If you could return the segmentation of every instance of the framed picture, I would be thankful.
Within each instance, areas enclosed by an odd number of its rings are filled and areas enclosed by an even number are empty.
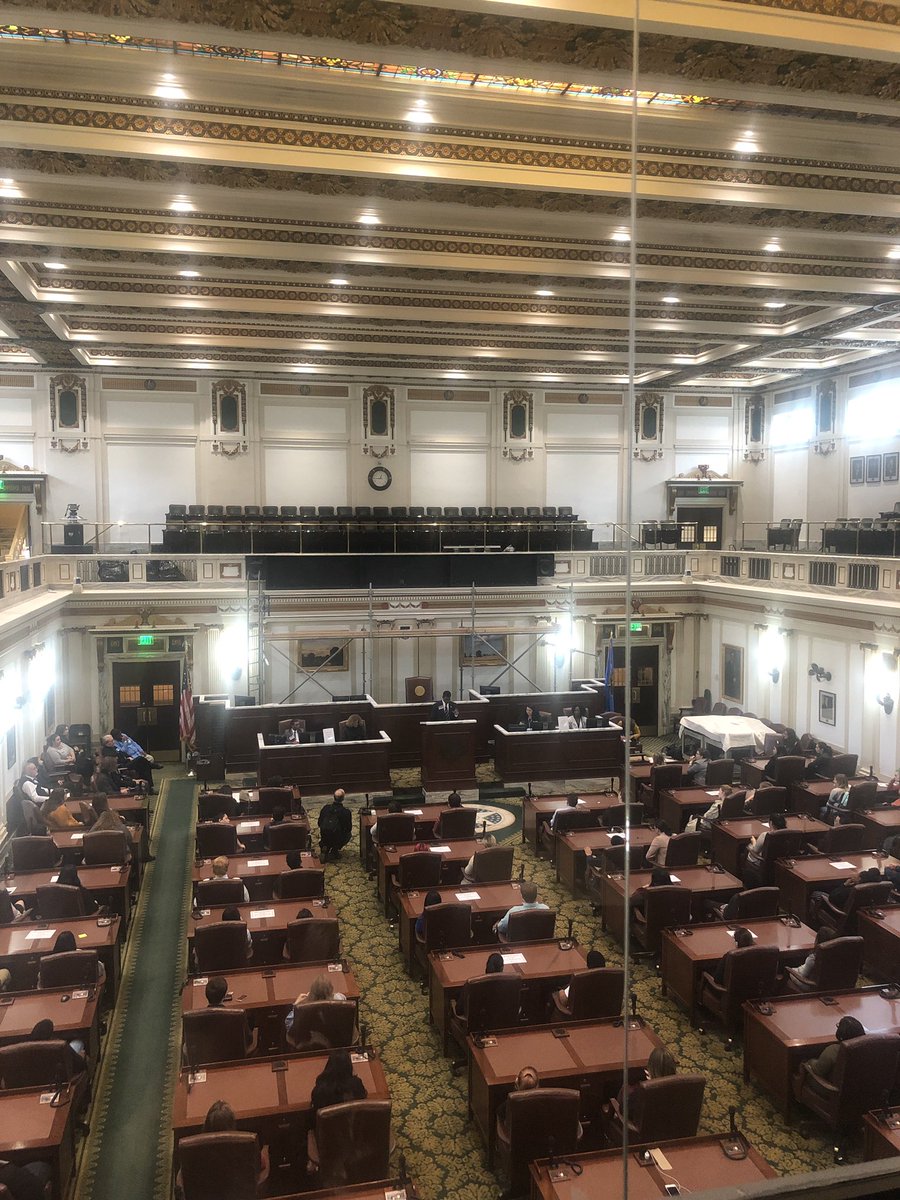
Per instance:
[[[507,640],[506,635],[485,634],[480,636],[470,635],[461,636],[459,640],[460,667],[487,666],[503,665],[506,660],[507,650]]]
[[[348,660],[347,656],[349,643],[336,643],[329,639],[299,641],[297,647],[297,661],[302,670],[312,673],[319,671],[343,672],[348,670]]]
[[[882,455],[866,455],[866,484],[876,484],[881,482],[882,474]]]
[[[819,723],[827,725],[836,726],[836,693],[820,690],[818,694],[818,707]]]
[[[721,677],[723,698],[731,700],[738,704],[743,704],[743,684],[744,652],[742,647],[726,644],[722,645],[722,656]]]
[[[900,453],[896,452],[886,453],[882,456],[882,482],[896,482],[900,477]]]
[[[865,460],[863,456],[850,457],[850,485],[859,485],[864,483],[864,476]]]

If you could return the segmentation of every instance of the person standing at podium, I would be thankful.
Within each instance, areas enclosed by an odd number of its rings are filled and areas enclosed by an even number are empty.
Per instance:
[[[435,721],[442,721],[457,720],[459,715],[456,704],[452,700],[450,690],[445,690],[442,694],[442,699],[434,703],[432,710],[431,719]]]

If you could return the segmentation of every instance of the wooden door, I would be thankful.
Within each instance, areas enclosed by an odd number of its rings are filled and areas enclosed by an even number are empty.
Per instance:
[[[170,761],[180,759],[179,717],[180,697],[180,665],[178,661],[143,660],[139,661],[118,661],[113,663],[113,724],[132,737],[146,750],[158,758]]]
[[[653,737],[657,734],[659,706],[659,646],[655,644],[643,645],[633,643],[631,654],[631,714],[643,733]],[[616,711],[624,713],[624,676],[625,646],[617,644],[613,649],[614,658],[613,691]]]
[[[722,545],[723,509],[715,507],[692,507],[679,504],[676,518],[679,529],[679,549],[701,548],[706,549],[720,549]]]

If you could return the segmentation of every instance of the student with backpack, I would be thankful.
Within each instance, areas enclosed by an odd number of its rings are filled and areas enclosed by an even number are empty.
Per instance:
[[[337,788],[334,793],[332,802],[323,806],[318,816],[318,826],[320,834],[321,856],[323,863],[330,855],[336,859],[341,858],[341,848],[349,842],[352,832],[352,815],[344,806],[345,791]]]

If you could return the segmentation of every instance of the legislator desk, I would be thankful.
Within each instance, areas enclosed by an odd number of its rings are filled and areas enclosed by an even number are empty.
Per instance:
[[[99,905],[105,905],[121,917],[127,930],[131,905],[131,883],[129,866],[81,866],[78,870],[78,876],[81,884]],[[16,899],[24,900],[28,909],[36,905],[38,887],[58,882],[60,867],[39,870],[19,871],[8,875],[7,890],[15,889],[13,893]]]
[[[287,870],[286,854],[269,851],[261,851],[228,856],[228,877],[242,879],[252,902],[272,899],[274,885],[280,874]],[[205,859],[201,862],[195,861],[192,871],[192,881],[194,894],[198,883],[212,878],[212,859]],[[311,869],[322,869],[322,864],[312,852],[304,851],[301,855],[301,867]]]
[[[245,816],[241,816],[227,822],[234,828],[239,842],[248,850],[264,852],[264,843],[266,831],[273,818],[269,815],[251,814]],[[297,824],[307,829],[308,840],[311,840],[311,831],[308,816],[292,816],[288,818],[291,824]]]
[[[863,939],[863,961],[865,973],[873,978],[900,984],[900,904],[884,906],[876,910],[870,909],[862,910],[858,915],[858,931]]]
[[[741,881],[727,872],[713,871],[704,866],[672,868],[669,873],[691,892],[691,904],[694,921],[702,916],[706,899],[712,900],[716,903],[724,903],[743,888]],[[623,874],[604,875],[600,877],[600,887],[602,911],[602,927],[621,943],[624,935],[624,925],[631,898],[638,889],[650,882],[652,870],[631,871],[629,900],[626,905]]]
[[[120,815],[129,824],[140,824],[145,828],[149,828],[149,806],[151,798],[147,794],[133,793],[109,793],[107,797],[107,804],[110,809]],[[71,813],[77,817],[81,816],[83,803],[92,804],[92,793],[85,793],[82,797],[66,800],[66,806]]]
[[[68,1040],[77,1039],[85,1044],[90,1072],[96,1067],[99,1048],[99,1018],[101,998],[97,986],[82,988],[64,988],[3,993],[0,997],[0,1046],[26,1040],[38,1021],[49,1018],[53,1023],[55,1036]]]
[[[464,838],[437,842],[429,846],[429,852],[435,854],[441,860],[441,884],[447,886],[459,882],[463,869],[476,851],[485,848],[481,838]],[[416,842],[378,846],[376,851],[378,894],[382,901],[385,914],[389,913],[391,900],[396,887],[400,857],[414,852]]]
[[[293,899],[289,900],[275,900],[240,905],[203,908],[198,916],[192,912],[187,929],[189,952],[193,953],[193,937],[196,929],[221,921],[226,907],[237,907],[251,935],[254,952],[253,963],[258,966],[280,963],[286,940],[287,925],[297,917],[298,910],[309,908],[314,917],[337,918],[337,911],[321,899]],[[254,916],[254,912],[273,915]]]
[[[145,852],[147,847],[147,833],[145,827],[131,823],[127,828],[131,841],[130,849],[132,857],[131,872],[133,885],[139,888],[142,880],[144,862],[147,856]],[[56,831],[51,834],[54,843],[61,852],[63,862],[80,863],[83,857],[83,839],[87,830],[68,829],[64,831]]]
[[[469,1108],[486,1146],[489,1166],[493,1163],[497,1111],[514,1086],[517,1075],[523,1066],[530,1065],[537,1070],[543,1087],[573,1087],[581,1091],[583,1116],[586,1099],[592,1109],[598,1109],[601,1101],[617,1093],[622,1083],[624,1062],[625,1030],[619,1018],[591,1022],[557,1023],[551,1026],[493,1033],[489,1040],[496,1044],[479,1046],[473,1036],[469,1035]],[[653,1050],[663,1044],[655,1032],[639,1020],[629,1019],[628,1040],[629,1063],[635,1080],[641,1077]],[[568,1036],[558,1037],[553,1032],[560,1027],[566,1029]]]
[[[239,802],[241,806],[241,815],[248,815],[258,813],[260,806],[260,788],[234,788],[231,793],[234,800]],[[301,789],[295,784],[285,784],[285,788],[289,788],[291,795],[286,812],[293,817],[298,815],[298,810],[302,808],[302,796]],[[271,815],[270,810],[267,803],[267,815]]]
[[[516,882],[471,885],[460,884],[434,889],[440,892],[442,901],[468,903],[472,910],[473,942],[478,945],[495,946],[498,940],[491,927],[512,907],[521,903],[520,883]],[[407,970],[412,971],[415,950],[415,922],[424,911],[424,902],[428,889],[398,893],[399,913],[399,945]],[[475,898],[458,902],[458,894],[477,894]]]
[[[778,946],[780,967],[800,965],[813,950],[816,932],[803,924],[796,928],[778,918],[755,918],[738,921],[702,923],[676,930],[665,930],[662,936],[661,983],[663,995],[670,994],[689,1012],[694,1025],[703,971],[713,971],[716,964],[727,952],[735,948],[733,933],[738,926],[749,929],[755,936],[754,946]]]
[[[767,757],[757,758],[742,758],[740,765],[740,787],[749,789],[759,787],[765,782],[774,782],[767,778],[765,773],[770,761]],[[807,763],[813,761],[815,755],[807,754],[797,756],[804,757]]]
[[[889,862],[896,862],[879,853],[861,853],[825,855],[804,858],[779,860],[775,865],[775,881],[780,893],[780,908],[801,918],[807,916],[811,894],[816,890],[828,892],[847,881],[851,877],[857,877],[861,871],[875,867],[881,872]],[[834,866],[837,863],[847,863],[847,867]]]
[[[723,1150],[723,1143],[731,1138],[724,1134],[653,1143],[661,1150],[671,1165],[671,1171],[663,1172],[653,1163],[644,1166],[637,1151],[630,1151],[628,1169],[628,1200],[651,1200],[668,1195],[666,1185],[677,1179],[682,1194],[703,1193],[713,1189],[736,1189],[777,1177],[777,1173],[752,1145],[746,1144],[746,1158],[730,1159]],[[530,1165],[531,1200],[596,1200],[603,1197],[611,1198],[624,1196],[624,1173],[621,1148],[566,1156],[566,1163],[551,1172],[549,1160],[537,1160]],[[576,1175],[571,1163],[581,1167],[581,1173]]]
[[[23,1166],[29,1162],[42,1161],[49,1164],[52,1174],[51,1182],[53,1200],[62,1200],[67,1194],[75,1166],[75,1143],[76,1105],[69,1100],[56,1106],[41,1098],[53,1093],[53,1088],[20,1089],[0,1092],[0,1158]]]
[[[429,841],[432,837],[434,824],[440,815],[447,807],[446,803],[425,805],[418,805],[413,800],[403,806],[403,811],[416,817],[415,826],[415,840]],[[359,813],[359,848],[360,860],[367,869],[374,869],[374,860],[375,848],[373,844],[371,833],[380,816],[389,812],[386,807],[375,811],[363,809]]]
[[[755,1004],[744,1004],[744,1079],[748,1082],[752,1076],[770,1093],[785,1116],[789,1116],[791,1097],[791,1079],[802,1061],[817,1056],[835,1037],[836,1026],[843,1016],[851,1016],[860,1021],[867,1033],[900,1032],[900,1000],[881,997],[879,987],[834,991],[824,998],[821,994],[776,997],[767,1001],[774,1012],[767,1015],[761,1014]]]
[[[658,810],[659,818],[667,822],[674,834],[681,833],[692,816],[702,816],[717,799],[719,794],[719,788],[707,788],[703,786],[661,790],[658,799]]]
[[[888,1109],[866,1114],[863,1119],[864,1137],[864,1160],[869,1161],[892,1157],[900,1155],[900,1105]]]
[[[503,974],[520,978],[523,991],[523,1012],[531,1025],[547,1020],[547,1003],[551,992],[567,985],[571,975],[587,968],[585,949],[575,944],[563,951],[556,940],[505,945],[500,949],[505,958],[526,960],[505,963]],[[429,1008],[431,1020],[442,1038],[443,1052],[447,1055],[451,1002],[469,979],[484,975],[489,950],[482,946],[468,948],[456,954],[448,951],[434,951],[429,956]]]
[[[114,1003],[118,988],[120,972],[120,938],[123,926],[119,916],[108,918],[91,917],[62,919],[49,922],[26,921],[0,927],[0,967],[11,970],[13,990],[22,991],[36,988],[40,961],[43,956],[52,953],[56,937],[65,930],[71,931],[75,937],[77,949],[95,949],[106,970],[106,998],[110,1003]]]
[[[556,836],[556,861],[557,877],[573,894],[578,895],[584,881],[587,859],[591,854],[611,848],[613,832],[599,829],[580,830]],[[632,826],[629,831],[630,845],[648,847],[657,831],[647,826]]]
[[[550,821],[555,812],[567,807],[566,796],[562,794],[540,796],[528,796],[523,801],[523,815],[522,840],[530,845],[536,854],[541,851],[541,834],[546,823]],[[606,809],[620,805],[623,799],[618,792],[580,793],[578,811],[590,812],[596,815],[598,827],[602,819],[602,814]]]
[[[745,851],[751,840],[770,828],[769,822],[759,818],[737,818],[714,821],[711,826],[711,856],[713,861],[735,875],[741,875]],[[816,845],[831,827],[816,819],[802,814],[786,814],[786,828],[803,832],[806,842]]]
[[[208,1066],[195,1073],[182,1072],[175,1091],[173,1110],[173,1131],[177,1157],[177,1143],[183,1137],[202,1132],[207,1111],[214,1101],[225,1101],[234,1111],[238,1129],[255,1131],[264,1145],[285,1140],[285,1126],[290,1126],[290,1144],[294,1147],[305,1147],[311,1107],[311,1094],[317,1078],[328,1064],[328,1052],[320,1054],[283,1057],[284,1070],[273,1070],[273,1060],[247,1060],[237,1063]],[[353,1071],[363,1082],[369,1099],[391,1099],[380,1059],[353,1053]]]
[[[860,813],[854,813],[852,819],[864,825],[866,830],[866,843],[875,848],[882,848],[886,840],[892,836],[900,835],[900,806],[867,811]]]
[[[300,785],[303,795],[330,795],[336,788],[343,788],[349,793],[368,793],[391,787],[390,770],[390,738],[382,730],[376,737],[346,742],[266,745],[264,735],[258,733],[258,778],[261,785],[267,785],[275,777]]]
[[[654,764],[643,757],[637,761],[632,760],[629,770],[629,776],[634,786],[634,798],[637,799],[637,790],[639,785],[649,785]],[[684,762],[682,773],[682,786],[688,786],[689,778],[687,774],[688,763]],[[664,765],[671,766],[680,761],[666,757]]]
[[[612,728],[512,732],[496,724],[494,730],[495,747],[494,762],[496,772],[504,782],[606,777],[615,778],[621,782],[625,771],[625,754],[621,730]]]
[[[418,1200],[419,1194],[413,1181],[408,1177],[404,1179],[392,1178],[369,1183],[339,1186],[295,1193],[280,1197],[280,1200],[384,1200],[392,1194],[405,1192],[407,1200]]]
[[[818,817],[821,810],[835,786],[833,780],[817,780],[794,781],[789,790],[788,809],[795,812],[803,812],[811,816]],[[890,790],[884,783],[879,783],[876,794],[875,804],[888,804],[897,795],[896,790]],[[849,780],[850,785],[868,782],[869,776],[858,776]],[[862,820],[863,812],[851,812],[847,815],[854,820]]]
[[[422,772],[422,785],[426,792],[447,789],[471,789],[477,786],[475,774],[477,721],[473,719],[451,721],[426,721],[421,723],[422,748],[421,752]]]

